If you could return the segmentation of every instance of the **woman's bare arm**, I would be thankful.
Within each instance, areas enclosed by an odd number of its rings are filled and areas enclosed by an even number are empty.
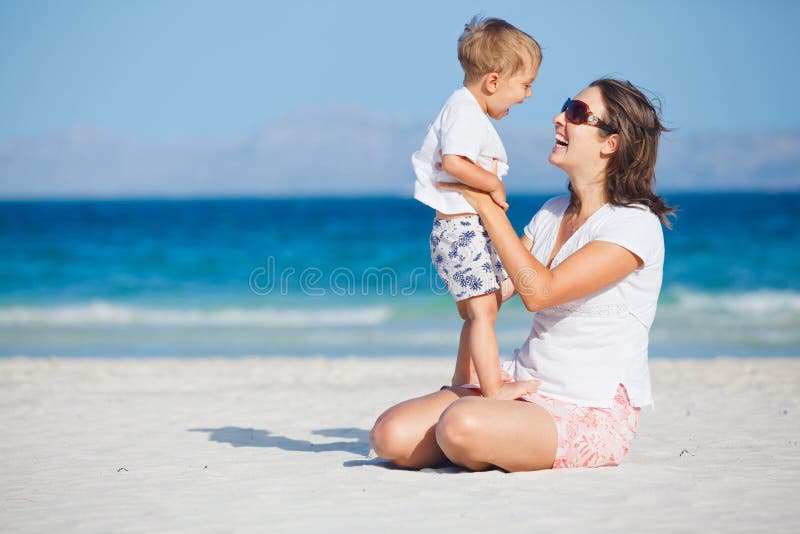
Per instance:
[[[596,292],[625,277],[641,264],[641,260],[634,254],[623,247],[609,242],[596,241],[590,242],[568,258],[555,269],[549,270],[530,253],[514,230],[504,211],[494,203],[487,193],[459,184],[439,184],[443,188],[459,191],[470,204],[478,211],[483,225],[489,234],[505,268],[528,311],[534,311],[569,302]]]

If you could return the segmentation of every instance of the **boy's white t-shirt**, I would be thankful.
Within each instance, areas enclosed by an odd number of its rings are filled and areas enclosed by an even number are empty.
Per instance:
[[[421,148],[412,155],[412,162],[416,175],[414,198],[445,214],[476,213],[460,193],[453,191],[444,191],[436,188],[436,182],[458,182],[455,178],[445,172],[436,169],[435,164],[441,161],[439,150],[444,154],[464,156],[477,163],[490,172],[493,167],[493,158],[498,159],[498,178],[508,173],[507,155],[497,132],[475,98],[465,86],[453,92],[429,128]]]
[[[624,384],[633,406],[644,406],[652,403],[648,356],[649,331],[654,318],[661,285],[665,248],[660,220],[646,207],[622,207],[606,204],[591,216],[566,242],[554,258],[550,268],[554,269],[572,254],[591,241],[604,241],[617,244],[634,253],[644,264],[621,280],[598,292],[583,298],[536,312],[528,339],[504,367],[517,380],[541,380],[538,393],[583,406],[610,407],[618,385]],[[553,198],[544,204],[523,231],[534,242],[531,252],[542,264],[546,264],[552,254],[563,215],[571,198],[567,195]]]

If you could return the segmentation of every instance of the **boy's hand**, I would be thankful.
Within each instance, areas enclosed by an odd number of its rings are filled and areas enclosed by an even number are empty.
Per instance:
[[[505,211],[507,211],[509,207],[508,203],[507,203],[505,187],[503,182],[499,182],[499,187],[489,193],[493,201]],[[497,164],[495,160],[495,170]]]
[[[507,211],[509,207],[507,200],[505,186],[503,182],[499,180],[499,184],[498,188],[490,192],[490,195],[493,201],[505,211]],[[493,158],[492,162],[493,164],[491,172],[497,177],[498,171],[498,162],[497,158]]]

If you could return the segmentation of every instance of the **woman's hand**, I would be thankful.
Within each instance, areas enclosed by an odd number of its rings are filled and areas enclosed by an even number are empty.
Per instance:
[[[538,388],[541,381],[535,380],[531,381],[507,382],[502,384],[500,388],[495,394],[490,397],[499,400],[515,400],[534,393]]]
[[[460,183],[442,182],[437,182],[436,186],[441,189],[446,190],[459,192],[470,205],[480,214],[484,212],[484,210],[489,209],[493,206],[497,206],[492,197],[491,194]]]
[[[479,385],[477,374],[474,369],[470,369],[467,374],[461,373],[457,369],[451,381],[451,386],[455,387],[462,386],[466,384],[470,384]],[[509,373],[501,369],[501,379],[503,383],[508,383],[512,382],[512,378]]]
[[[517,294],[516,289],[511,278],[507,278],[500,283],[501,296],[503,304],[505,302]]]

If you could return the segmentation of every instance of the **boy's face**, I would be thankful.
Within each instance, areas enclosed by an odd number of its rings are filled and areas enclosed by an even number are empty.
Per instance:
[[[513,105],[521,103],[532,95],[532,91],[531,86],[538,73],[538,69],[533,68],[508,77],[499,77],[494,81],[488,81],[493,84],[494,92],[487,99],[487,113],[497,121],[508,115],[510,109]]]

